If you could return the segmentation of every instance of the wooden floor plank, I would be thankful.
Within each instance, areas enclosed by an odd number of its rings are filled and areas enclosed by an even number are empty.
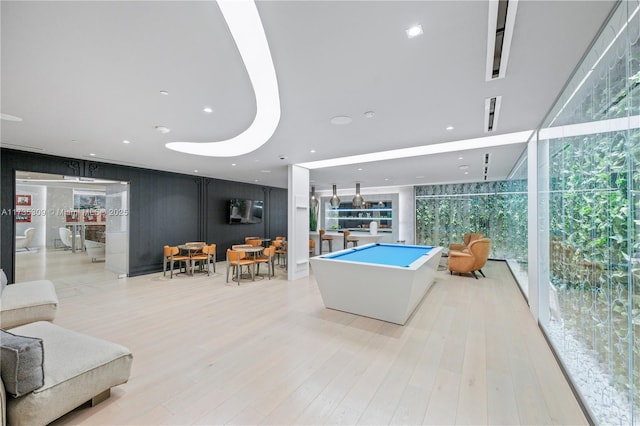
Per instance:
[[[112,397],[94,407],[82,407],[57,420],[54,425],[81,424],[331,424],[587,424],[504,262],[490,262],[483,270],[488,278],[449,275],[446,271],[438,271],[436,281],[404,327],[325,308],[313,276],[289,283],[284,268],[276,268],[275,279],[225,283],[225,262],[218,262],[216,274],[179,275],[171,279],[158,273],[123,280],[104,270],[104,263],[92,263],[84,253],[44,249],[16,257],[18,281],[51,278],[61,299],[56,324],[125,345],[135,354],[130,382],[112,389]]]

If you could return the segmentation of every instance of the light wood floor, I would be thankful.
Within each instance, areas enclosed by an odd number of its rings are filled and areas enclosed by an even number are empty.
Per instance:
[[[485,266],[486,279],[452,276],[439,270],[436,281],[405,327],[324,308],[313,276],[289,283],[282,269],[276,279],[226,284],[224,262],[219,262],[216,276],[164,278],[162,273],[120,280],[104,270],[104,264],[91,264],[86,255],[60,251],[17,255],[19,280],[47,277],[54,281],[61,301],[56,324],[126,345],[135,354],[130,382],[114,388],[110,399],[92,408],[82,407],[58,420],[56,424],[152,425],[169,424],[433,424],[588,424],[503,261]]]

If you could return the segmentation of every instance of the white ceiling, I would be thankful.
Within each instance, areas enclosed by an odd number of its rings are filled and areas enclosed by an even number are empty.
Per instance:
[[[506,78],[486,82],[485,78],[489,1],[261,1],[257,4],[275,65],[281,98],[281,119],[275,134],[264,146],[249,154],[231,158],[200,157],[168,150],[164,145],[171,141],[213,141],[233,137],[247,128],[255,117],[256,103],[246,71],[218,7],[214,1],[69,1],[1,1],[1,112],[23,118],[21,122],[1,121],[0,144],[9,148],[283,187],[287,186],[286,165],[359,154],[484,137],[485,98],[503,96],[496,135],[533,129],[540,123],[614,5],[615,1],[519,1]],[[490,153],[489,181],[506,178],[526,146],[522,144],[314,170],[310,176],[317,190],[327,190],[333,184],[352,188],[357,180],[365,187],[482,180],[484,153]],[[408,40],[404,30],[419,22],[425,30],[422,36]],[[329,123],[337,115],[352,116],[352,124],[337,126]],[[173,129],[165,136],[154,130],[159,124]],[[205,105],[215,109],[209,116],[201,111]],[[365,118],[365,111],[375,111],[375,118]],[[469,165],[467,176],[458,166]]]

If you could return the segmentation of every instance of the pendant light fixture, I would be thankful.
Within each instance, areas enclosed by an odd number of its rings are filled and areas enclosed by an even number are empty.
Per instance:
[[[310,201],[310,206],[312,209],[316,209],[318,205],[318,200],[315,193],[315,186],[312,186],[311,188]]]
[[[362,208],[364,205],[364,200],[360,193],[360,183],[356,183],[356,193],[352,200],[352,206],[355,208]]]
[[[333,188],[333,194],[330,200],[330,205],[334,208],[336,208],[340,206],[340,200],[338,196],[337,195],[337,187],[334,183]]]

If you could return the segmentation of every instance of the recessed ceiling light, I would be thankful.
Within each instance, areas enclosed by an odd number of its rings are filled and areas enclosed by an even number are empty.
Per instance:
[[[259,179],[254,179],[254,182],[259,182]]]
[[[130,141],[128,140],[123,140],[122,143],[125,144],[130,144]]]
[[[271,173],[271,170],[261,170],[261,173]]]
[[[464,174],[467,175],[470,173],[467,171],[465,171]]]
[[[196,173],[198,173],[198,170],[196,169],[193,171]]]
[[[231,165],[235,167],[236,165],[236,163],[232,163]]]
[[[408,38],[410,39],[422,34],[423,34],[423,30],[422,26],[419,24],[411,27],[405,30]]]
[[[464,170],[469,169],[469,165],[461,165],[460,164],[459,169]]]
[[[96,156],[96,154],[95,153],[91,153],[88,155],[92,156]]]
[[[450,126],[446,127],[446,130],[452,130],[455,128],[453,126]]]
[[[364,113],[364,116],[367,118],[371,118],[375,117],[375,112],[373,111],[368,111]]]
[[[169,95],[169,92],[165,90],[161,90],[160,93],[160,94],[165,96]]]
[[[360,171],[364,170],[361,168],[356,169],[359,171]]]
[[[464,158],[464,157],[460,155],[458,158],[458,160],[463,160]]]
[[[352,118],[348,116],[335,116],[330,120],[331,124],[338,125],[344,125],[349,124],[352,122]]]
[[[388,178],[384,178],[384,181],[388,181],[390,179]]]
[[[163,134],[166,134],[170,132],[171,131],[168,127],[162,126],[155,126],[155,129],[159,132]]]
[[[310,150],[310,153],[316,153],[316,151],[317,150],[314,149]]]
[[[203,112],[209,114],[213,112],[213,109],[209,107],[204,107],[203,110]]]

